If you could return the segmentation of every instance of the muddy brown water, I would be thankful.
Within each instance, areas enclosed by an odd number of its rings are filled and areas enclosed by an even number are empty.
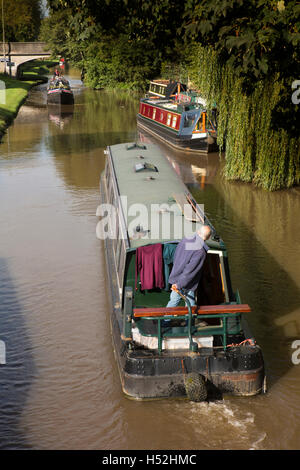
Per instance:
[[[99,200],[99,175],[105,164],[104,148],[110,144],[149,138],[138,133],[136,125],[138,98],[121,92],[92,91],[84,88],[76,71],[70,71],[69,78],[75,94],[75,107],[63,115],[47,109],[45,101],[45,84],[33,90],[0,145],[0,339],[6,346],[5,364],[0,365],[0,449],[11,449],[296,449],[300,448],[300,355],[295,348],[300,340],[300,245],[300,189],[270,194],[249,185],[225,182],[222,176],[222,161],[216,153],[205,156],[188,156],[161,146],[176,170],[194,192],[227,245],[233,286],[239,290],[243,302],[250,304],[253,309],[248,319],[253,332],[264,353],[268,380],[268,394],[250,398],[227,397],[222,400],[208,403],[192,403],[181,400],[170,400],[139,402],[127,399],[122,393],[112,347],[108,317],[109,294],[102,246],[95,234],[97,220],[95,213]]]

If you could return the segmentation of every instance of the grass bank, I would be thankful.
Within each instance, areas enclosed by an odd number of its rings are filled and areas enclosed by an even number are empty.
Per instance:
[[[57,61],[46,61],[39,60],[35,61],[29,62],[22,66],[19,74],[20,78],[16,79],[0,73],[0,85],[3,85],[0,88],[0,141],[7,128],[17,115],[19,109],[26,99],[29,91],[34,86],[47,82],[47,75],[50,67],[55,65]]]

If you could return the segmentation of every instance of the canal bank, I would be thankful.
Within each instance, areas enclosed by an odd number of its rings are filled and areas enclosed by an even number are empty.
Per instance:
[[[7,128],[13,121],[17,115],[20,108],[27,98],[29,92],[33,87],[48,81],[46,76],[49,72],[49,68],[58,62],[52,61],[48,61],[36,60],[21,66],[21,79],[18,80],[5,74],[0,74],[0,143]]]

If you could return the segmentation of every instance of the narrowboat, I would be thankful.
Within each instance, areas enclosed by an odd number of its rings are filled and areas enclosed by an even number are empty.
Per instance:
[[[47,91],[47,104],[53,104],[70,105],[74,104],[74,97],[69,82],[65,78],[61,76],[57,76],[52,79],[49,84]]]
[[[135,142],[108,146],[106,152],[106,166],[100,177],[100,203],[95,214],[100,218],[96,230],[97,237],[103,241],[109,282],[111,303],[109,311],[112,339],[123,391],[127,397],[141,400],[176,397],[199,401],[222,397],[226,395],[251,396],[266,391],[263,353],[250,331],[246,318],[251,310],[248,304],[242,304],[238,291],[234,292],[232,287],[226,246],[206,216],[202,207],[195,200],[157,145]],[[170,297],[169,275],[175,250],[182,238],[192,236],[203,224],[211,226],[211,236],[206,242],[209,247],[196,293],[196,306],[191,306],[184,296],[179,307],[166,307]]]
[[[206,106],[205,101],[191,93],[185,92],[178,92],[175,97],[171,97],[167,99],[156,96],[149,96],[141,98],[137,118],[137,122],[139,127],[174,148],[192,153],[203,153],[214,152],[218,150],[217,141],[217,132],[216,111],[212,110],[209,118]]]

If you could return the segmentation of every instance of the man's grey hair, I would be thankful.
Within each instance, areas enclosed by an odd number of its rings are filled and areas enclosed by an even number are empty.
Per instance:
[[[211,233],[211,229],[209,225],[202,225],[198,231],[199,236],[204,240],[206,240],[210,237]]]

